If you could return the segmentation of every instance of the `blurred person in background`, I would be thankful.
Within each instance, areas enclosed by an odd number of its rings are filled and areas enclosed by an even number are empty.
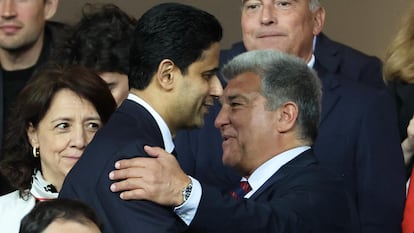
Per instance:
[[[73,27],[68,39],[63,42],[55,51],[53,55],[53,61],[64,64],[80,64],[96,72],[107,84],[113,95],[118,107],[128,95],[129,91],[128,79],[129,65],[129,50],[132,39],[132,35],[136,21],[134,17],[130,16],[115,5],[113,4],[86,4],[83,8],[83,15],[80,21]]]
[[[79,201],[64,199],[54,199],[44,202],[40,202],[22,219],[19,233],[65,233],[69,232],[84,233],[102,233],[102,225],[97,218],[96,215],[90,207]]]

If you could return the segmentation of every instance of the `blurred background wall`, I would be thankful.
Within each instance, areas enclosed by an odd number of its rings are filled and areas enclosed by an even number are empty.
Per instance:
[[[393,36],[398,29],[402,16],[414,2],[411,0],[321,0],[321,3],[326,7],[325,33],[333,39],[350,45],[368,54],[375,55],[382,59],[387,46]],[[222,47],[226,48],[231,46],[232,43],[241,40],[240,19],[240,0],[172,0],[168,1],[156,0],[67,0],[60,0],[59,8],[54,20],[70,23],[76,22],[81,15],[81,9],[82,5],[88,2],[93,3],[114,3],[127,12],[132,15],[138,17],[145,11],[153,5],[164,2],[178,2],[192,5],[205,10],[216,16],[222,24],[224,29],[224,35]]]

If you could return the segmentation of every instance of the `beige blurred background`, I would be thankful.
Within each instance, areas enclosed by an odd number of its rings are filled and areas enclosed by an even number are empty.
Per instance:
[[[327,13],[324,32],[332,38],[336,40],[352,46],[368,54],[377,56],[382,59],[385,53],[386,47],[398,29],[403,14],[407,11],[411,4],[414,4],[413,0],[320,0],[325,7]],[[195,6],[205,10],[213,14],[219,19],[223,26],[224,30],[224,35],[222,47],[226,48],[231,46],[232,43],[241,39],[240,20],[240,0],[172,0],[168,1],[154,0],[65,0],[60,0],[59,9],[54,19],[60,21],[70,23],[76,22],[79,19],[82,5],[88,2],[93,3],[114,3],[130,14],[138,17],[145,11],[153,5],[164,2],[178,2]]]

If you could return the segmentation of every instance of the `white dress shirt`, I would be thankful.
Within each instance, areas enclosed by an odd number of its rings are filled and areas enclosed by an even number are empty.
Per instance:
[[[252,188],[250,192],[245,195],[245,198],[250,198],[271,176],[279,170],[282,166],[290,161],[306,150],[311,148],[308,146],[301,146],[289,150],[275,156],[271,159],[267,161],[257,168],[251,175],[248,180],[244,177],[240,180],[247,180]],[[189,177],[192,179],[193,185],[192,191],[189,199],[180,206],[174,208],[175,213],[189,226],[194,217],[201,199],[202,189],[200,184],[195,178]]]

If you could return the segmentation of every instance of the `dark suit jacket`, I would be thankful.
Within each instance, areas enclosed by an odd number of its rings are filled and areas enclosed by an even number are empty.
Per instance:
[[[202,185],[203,193],[197,213],[190,226],[189,232],[204,232],[249,233],[253,232],[304,233],[308,232],[329,233],[356,233],[361,231],[358,224],[356,211],[349,196],[345,191],[342,181],[339,177],[328,172],[320,167],[311,150],[307,150],[283,166],[267,181],[253,195],[249,200],[235,201],[228,195],[224,195],[209,185]]]
[[[109,180],[108,175],[114,168],[115,161],[125,158],[130,158],[146,154],[143,149],[143,145],[148,145],[164,147],[161,132],[151,114],[140,105],[130,100],[125,100],[119,108],[104,127],[98,131],[93,140],[86,149],[83,155],[67,176],[62,189],[58,198],[67,198],[78,199],[90,205],[97,213],[99,218],[104,224],[104,232],[109,233],[129,233],[134,232],[157,233],[163,233],[180,232],[184,231],[185,225],[176,216],[171,208],[162,206],[146,201],[127,201],[121,200],[118,193],[112,193],[109,188],[113,182]]]
[[[404,166],[396,122],[395,106],[391,98],[384,88],[376,88],[357,83],[351,78],[347,77],[343,67],[337,68],[334,74],[323,62],[330,59],[316,57],[315,67],[322,82],[323,87],[322,110],[318,136],[314,146],[315,153],[322,165],[343,177],[347,189],[356,202],[360,217],[360,224],[364,233],[399,233],[405,197]],[[176,141],[176,147],[179,161],[185,171],[202,181],[219,187],[223,190],[227,190],[237,185],[240,178],[231,170],[223,166],[221,160],[222,149],[220,132],[212,125],[220,108],[217,103],[209,112],[205,120],[205,126],[199,130],[187,131],[177,134]],[[223,63],[240,53],[244,51],[244,46],[239,44],[229,50],[222,51],[221,56]],[[338,54],[329,58],[337,60],[345,55]],[[341,59],[352,60],[351,57]],[[370,78],[362,78],[359,80],[367,80]]]
[[[314,56],[319,60],[319,64],[330,73],[337,74],[342,77],[346,77],[361,83],[368,84],[366,85],[382,88],[385,86],[382,76],[382,62],[376,57],[364,54],[350,47],[329,39],[325,34],[321,33],[317,36],[315,47]]]

